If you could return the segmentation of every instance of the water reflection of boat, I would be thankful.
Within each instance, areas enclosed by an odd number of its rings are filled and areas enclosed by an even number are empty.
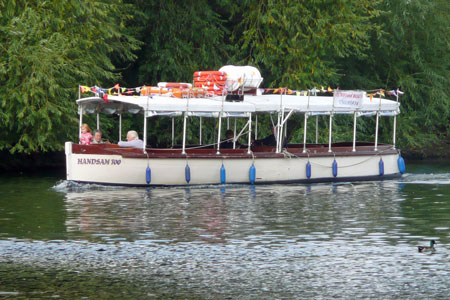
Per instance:
[[[118,236],[122,239],[140,240],[145,239],[157,239],[156,235],[165,237],[163,239],[168,241],[173,240],[179,241],[188,240],[193,236],[200,237],[211,242],[220,241],[226,226],[227,216],[220,193],[210,196],[199,190],[196,194],[208,196],[208,201],[201,205],[190,201],[190,190],[179,189],[173,190],[144,190],[130,188],[111,190],[91,190],[65,193],[67,215],[66,224],[67,231],[109,240],[113,240]],[[174,203],[172,199],[178,199]]]
[[[396,116],[400,113],[398,101],[376,98],[361,91],[335,91],[333,96],[318,96],[310,91],[305,95],[282,93],[278,95],[257,93],[254,86],[249,92],[244,86],[236,93],[224,89],[222,95],[213,94],[207,97],[189,89],[180,97],[170,97],[171,92],[142,96],[107,95],[107,101],[100,97],[104,90],[96,88],[96,96],[78,99],[81,129],[83,114],[97,114],[97,128],[100,113],[120,115],[130,113],[144,113],[143,136],[143,149],[122,148],[114,144],[80,145],[69,142],[65,145],[66,151],[67,179],[78,182],[139,186],[162,185],[196,185],[230,183],[234,184],[263,183],[302,183],[375,180],[397,177],[404,171],[403,161],[395,145]],[[147,148],[147,118],[167,117],[172,119],[172,138],[174,130],[173,123],[174,118],[181,118],[184,124],[182,145],[178,147],[172,142],[172,148]],[[316,121],[316,143],[307,143],[308,117],[329,116],[329,144],[318,144]],[[274,129],[275,144],[271,146],[252,144],[252,140],[257,138],[257,115],[275,116]],[[340,115],[353,115],[353,142],[332,142],[332,120]],[[302,144],[285,144],[287,120],[295,114],[302,114],[304,122],[304,140]],[[374,116],[376,120],[375,137],[374,142],[356,142],[357,118],[363,116]],[[393,145],[378,143],[378,120],[382,116],[393,117]],[[202,118],[215,118],[218,124],[217,140],[206,146],[202,140]],[[221,149],[224,127],[221,119],[234,120],[245,119],[239,129],[234,121],[233,149]],[[190,144],[186,136],[187,119],[199,118],[199,136],[194,138],[195,145]],[[247,145],[236,146],[236,140],[245,138]]]
[[[209,243],[221,243],[232,240],[262,239],[264,235],[301,236],[309,238],[326,238],[350,235],[366,235],[369,228],[377,228],[388,225],[390,216],[399,216],[399,203],[391,200],[400,198],[397,184],[386,182],[373,182],[353,184],[283,185],[234,187],[191,189],[187,188],[146,190],[135,188],[124,188],[109,190],[88,190],[76,192],[67,192],[65,196],[66,208],[66,227],[69,235],[81,235],[90,239],[100,239],[113,242],[119,240],[142,240],[150,243],[159,242],[182,242],[201,241]],[[322,233],[317,233],[318,223]]]

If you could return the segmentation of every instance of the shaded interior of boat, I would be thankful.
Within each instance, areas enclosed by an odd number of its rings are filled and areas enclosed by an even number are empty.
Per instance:
[[[276,158],[289,156],[302,157],[318,157],[375,155],[380,153],[387,154],[394,154],[398,152],[392,145],[386,144],[378,144],[375,152],[375,143],[369,142],[356,142],[356,151],[353,151],[353,142],[339,142],[331,144],[332,152],[329,152],[329,144],[306,144],[306,152],[303,152],[304,144],[288,144],[281,153],[276,153],[276,146],[251,146],[252,154],[247,151],[248,145],[241,145],[241,147],[236,149],[221,149],[219,154],[215,146],[205,146],[201,148],[196,148],[200,145],[187,145],[185,152],[187,154],[182,154],[182,145],[176,145],[172,148],[146,148],[146,154],[141,149],[133,148],[124,148],[120,147],[116,144],[95,144],[87,145],[73,144],[72,149],[73,153],[78,154],[87,154],[118,155],[128,158],[185,158],[186,156],[190,158],[216,158],[220,157],[227,158],[247,158],[251,157],[260,158]]]

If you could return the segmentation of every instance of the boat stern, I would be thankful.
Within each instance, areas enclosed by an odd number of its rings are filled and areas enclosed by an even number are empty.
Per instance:
[[[71,142],[65,142],[65,147],[66,165],[66,179],[68,180],[72,180],[72,147],[73,143]]]

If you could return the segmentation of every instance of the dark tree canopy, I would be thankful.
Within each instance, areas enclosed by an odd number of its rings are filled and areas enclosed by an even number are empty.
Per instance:
[[[211,1],[139,0],[55,1],[0,0],[0,150],[23,153],[61,150],[65,140],[75,140],[78,125],[75,102],[78,84],[110,87],[117,83],[134,86],[155,84],[159,81],[192,81],[192,71],[214,69],[226,64],[255,65],[261,70],[265,87],[287,86],[294,89],[305,89],[323,85],[348,89],[392,89],[399,88],[406,93],[401,100],[402,113],[399,119],[399,147],[419,149],[445,144],[450,135],[450,101],[447,90],[449,86],[449,25],[450,2],[443,0],[350,0],[346,1],[328,0],[302,1],[276,0]],[[164,145],[170,137],[169,123],[162,118],[152,120],[149,135],[158,135],[157,144]],[[363,120],[359,126],[359,139],[373,138],[373,120]],[[382,120],[381,138],[390,141],[391,120]],[[336,134],[345,137],[344,130],[340,131],[339,126],[346,129],[351,121],[344,118],[337,120]],[[124,124],[131,126],[141,126],[138,119],[129,119]],[[112,124],[106,120],[106,130],[116,131]],[[301,137],[301,133],[291,135],[294,140]],[[196,129],[192,129],[188,134],[194,138]],[[293,128],[302,121],[293,119]]]

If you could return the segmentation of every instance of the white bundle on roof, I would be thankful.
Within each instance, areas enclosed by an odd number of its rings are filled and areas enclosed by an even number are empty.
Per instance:
[[[241,66],[227,65],[220,68],[219,71],[226,73],[227,77],[226,86],[227,90],[231,92],[237,90],[242,87],[243,87],[245,91],[258,88],[263,80],[259,71],[256,67],[250,66]]]

